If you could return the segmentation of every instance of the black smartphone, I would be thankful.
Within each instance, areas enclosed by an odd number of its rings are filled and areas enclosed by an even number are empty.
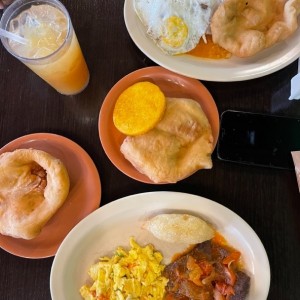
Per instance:
[[[286,169],[294,169],[291,151],[296,151],[300,150],[300,118],[289,117],[229,110],[222,112],[220,124],[220,134],[217,149],[217,157],[222,160],[254,165],[263,166]]]

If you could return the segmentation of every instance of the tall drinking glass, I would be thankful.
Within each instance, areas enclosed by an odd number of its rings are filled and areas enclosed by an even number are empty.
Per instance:
[[[4,12],[0,22],[0,28],[16,34],[26,39],[28,43],[22,44],[1,36],[1,40],[6,50],[32,70],[60,93],[67,95],[73,95],[81,92],[88,85],[89,79],[89,71],[76,36],[69,14],[63,4],[57,0],[17,0],[12,3]]]

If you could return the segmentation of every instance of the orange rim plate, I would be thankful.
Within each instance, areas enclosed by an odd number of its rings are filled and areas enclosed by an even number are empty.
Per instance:
[[[120,80],[114,85],[105,98],[100,110],[98,125],[99,135],[101,143],[106,154],[113,164],[122,172],[128,176],[138,181],[151,184],[155,184],[147,176],[141,173],[134,168],[129,161],[127,161],[120,151],[120,147],[126,136],[117,130],[113,123],[113,112],[116,100],[123,90],[134,83],[147,80],[158,85],[167,97],[182,97],[194,99],[200,104],[208,119],[211,125],[214,139],[214,148],[216,145],[219,134],[219,115],[217,107],[211,94],[201,82],[196,79],[194,79],[180,75],[159,66],[145,68],[132,72]]]

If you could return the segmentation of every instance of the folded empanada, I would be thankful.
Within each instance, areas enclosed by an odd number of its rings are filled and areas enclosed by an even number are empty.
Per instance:
[[[167,104],[165,114],[155,128],[142,135],[126,137],[121,146],[121,151],[136,169],[147,176],[155,183],[174,183],[189,176],[200,169],[210,169],[212,166],[211,154],[213,150],[213,139],[211,127],[208,120],[199,103],[191,99],[179,98],[167,98]]]
[[[149,231],[157,238],[164,241],[171,243],[181,243],[194,244],[201,243],[214,237],[215,231],[212,226],[205,221],[198,217],[192,215],[186,214],[178,214],[173,213],[169,214],[160,214],[152,218],[145,223],[144,227]]]

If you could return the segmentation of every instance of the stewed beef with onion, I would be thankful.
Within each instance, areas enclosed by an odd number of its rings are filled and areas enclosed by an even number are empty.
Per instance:
[[[197,300],[241,300],[245,299],[249,291],[250,283],[250,278],[245,272],[241,270],[240,261],[240,252],[230,247],[223,243],[219,243],[216,238],[197,245],[190,251],[184,254],[170,264],[165,269],[164,274],[169,280],[166,290],[166,300],[170,300],[174,299],[181,300],[186,300],[190,299]]]

